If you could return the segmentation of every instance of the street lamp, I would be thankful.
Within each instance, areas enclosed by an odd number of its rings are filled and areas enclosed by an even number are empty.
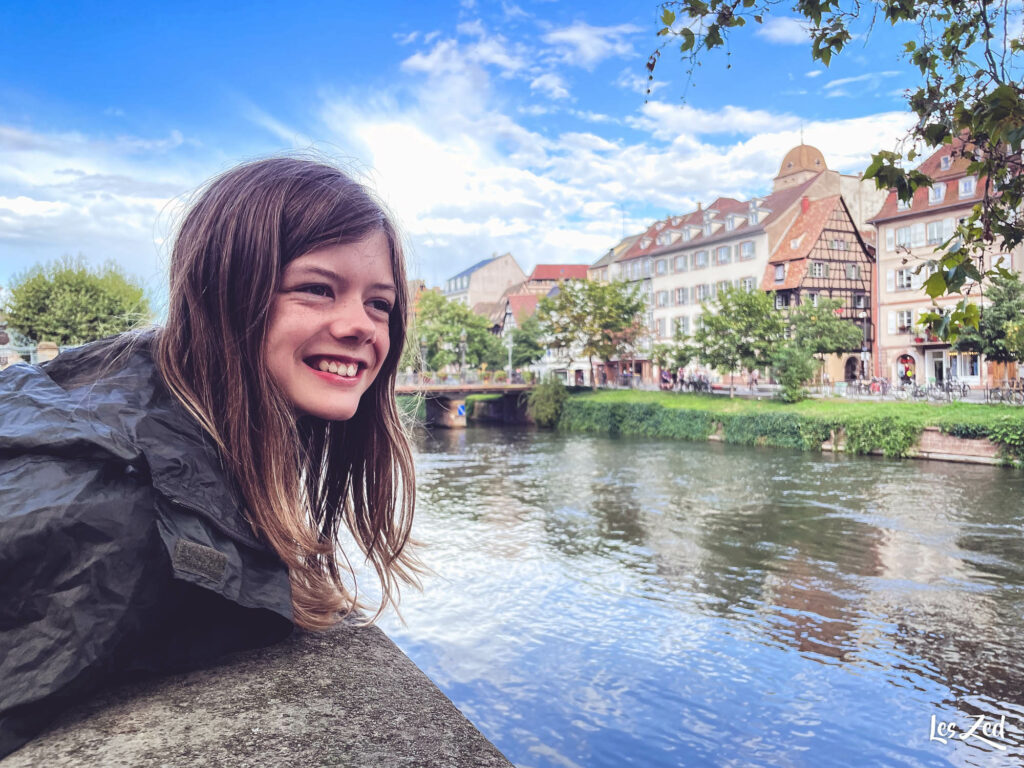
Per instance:
[[[460,379],[464,377],[465,359],[467,348],[467,332],[464,328],[460,334],[459,340],[460,362]]]
[[[867,380],[867,375],[868,348],[867,325],[866,321],[867,317],[867,311],[861,310],[858,314],[862,325],[863,337],[861,352],[861,378]]]
[[[513,343],[513,337],[510,332],[507,336],[506,343],[508,350],[508,374],[507,381],[511,383],[512,379],[512,365]]]

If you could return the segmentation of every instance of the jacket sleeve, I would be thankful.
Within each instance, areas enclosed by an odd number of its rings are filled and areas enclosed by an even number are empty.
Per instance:
[[[132,467],[121,463],[33,453],[5,457],[0,446],[0,759],[25,743],[60,710],[94,690],[127,661],[152,629],[153,619],[174,589],[167,551],[161,544],[154,513],[151,487],[137,478]]]

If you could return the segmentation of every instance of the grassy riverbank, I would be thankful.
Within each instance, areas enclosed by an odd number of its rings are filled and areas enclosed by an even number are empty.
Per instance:
[[[878,451],[893,458],[909,455],[925,427],[936,427],[946,434],[964,438],[987,438],[998,445],[1006,461],[1020,463],[1024,458],[1024,409],[1008,406],[967,403],[934,404],[925,402],[865,401],[836,398],[807,400],[791,405],[770,399],[756,400],[654,391],[607,390],[573,394],[564,405],[557,426],[567,431],[705,440],[717,432],[726,442],[820,450],[823,443],[842,433],[847,452],[859,453]]]

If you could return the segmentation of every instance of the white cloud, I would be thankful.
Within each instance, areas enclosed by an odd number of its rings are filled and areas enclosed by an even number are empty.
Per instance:
[[[812,70],[805,73],[805,77],[814,78],[824,74],[824,70],[816,69],[817,70]]]
[[[641,94],[646,94],[649,89],[652,94],[658,90],[668,85],[668,81],[658,80],[651,80],[648,76],[640,74],[634,70],[628,69],[622,72],[616,80],[614,84],[620,87]]]
[[[569,92],[566,84],[563,78],[553,73],[546,73],[535,78],[531,81],[530,86],[531,90],[539,91],[554,99],[564,99],[569,98]]]
[[[784,44],[806,44],[809,40],[807,23],[803,20],[795,17],[769,16],[758,28],[755,34],[773,43]]]
[[[639,27],[629,24],[605,27],[597,27],[581,22],[576,22],[571,26],[551,31],[542,36],[543,41],[557,48],[560,58],[567,63],[591,70],[599,63],[608,58],[634,55],[634,49],[627,37],[641,31]]]
[[[680,106],[658,101],[650,101],[643,105],[640,117],[628,119],[627,123],[636,128],[648,131],[657,138],[670,141],[681,135],[736,134],[746,134],[790,128],[799,125],[799,118],[791,115],[782,115],[761,110],[750,110],[742,107],[728,106],[716,111],[703,110],[687,105]]]
[[[824,84],[824,89],[832,89],[856,83],[866,82],[876,86],[882,78],[896,77],[902,73],[895,71],[881,71],[879,72],[865,73],[857,76],[834,79]]]
[[[420,34],[420,31],[413,31],[406,34],[396,33],[392,36],[398,44],[404,46],[412,43],[416,41]]]

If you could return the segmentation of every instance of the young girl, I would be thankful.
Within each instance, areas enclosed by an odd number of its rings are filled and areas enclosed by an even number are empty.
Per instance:
[[[417,567],[408,545],[414,502],[413,460],[394,400],[395,379],[406,331],[407,290],[402,251],[394,224],[368,191],[336,168],[306,160],[274,159],[243,165],[217,178],[202,191],[183,220],[172,252],[167,326],[70,350],[42,367],[14,366],[0,375],[0,758],[22,745],[57,711],[115,676],[195,667],[227,651],[278,641],[296,626],[313,630],[327,628],[358,606],[352,572],[338,538],[344,529],[376,571],[383,588],[380,609],[396,600],[399,582],[413,582]]]

